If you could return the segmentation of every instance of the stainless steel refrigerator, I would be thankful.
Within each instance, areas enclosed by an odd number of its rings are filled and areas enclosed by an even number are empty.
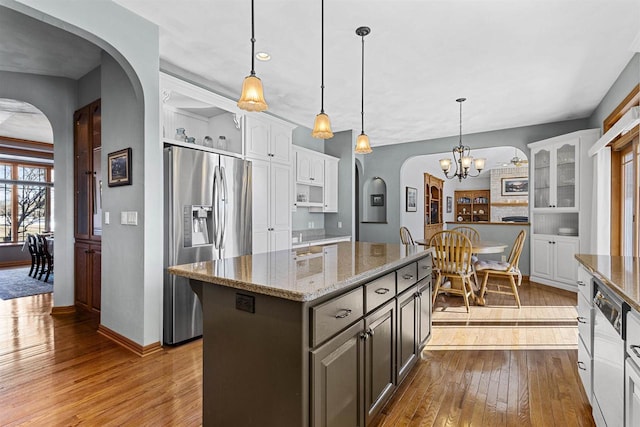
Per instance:
[[[252,248],[251,231],[251,187],[252,171],[250,162],[193,147],[173,145],[165,145],[164,154],[165,220],[164,267],[164,343],[177,344],[202,335],[202,316],[201,305],[185,278],[168,275],[167,266],[226,258],[250,253]]]

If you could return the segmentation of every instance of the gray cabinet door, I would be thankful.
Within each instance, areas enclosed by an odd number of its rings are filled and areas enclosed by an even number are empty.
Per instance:
[[[317,427],[364,427],[364,413],[363,384],[364,366],[363,343],[366,336],[363,332],[364,328],[363,319],[311,353],[312,377],[312,426]]]
[[[419,336],[418,351],[422,349],[430,337],[431,335],[431,274],[418,283],[418,296],[419,318],[418,323],[419,325],[418,338]]]
[[[395,332],[396,324],[395,301],[391,301],[370,315],[365,320],[365,332],[368,336],[365,340],[365,351],[364,355],[365,361],[365,393],[366,422],[368,426],[394,392],[395,387],[394,383],[395,371]]]
[[[413,286],[398,297],[397,302],[398,329],[397,344],[397,385],[401,382],[417,360],[417,333],[418,328],[417,321],[417,287]]]

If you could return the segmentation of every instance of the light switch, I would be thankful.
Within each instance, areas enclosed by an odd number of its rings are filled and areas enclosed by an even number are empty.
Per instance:
[[[128,225],[137,225],[138,223],[137,215],[137,211],[130,211],[132,212],[128,212],[128,217],[127,221]]]
[[[339,220],[337,224],[338,228],[342,228],[342,222],[340,221]]]
[[[110,213],[107,211],[105,211],[104,216],[104,222],[106,225],[110,224]]]
[[[121,223],[122,225],[126,225],[127,223],[127,212],[123,211],[122,213],[121,211]]]

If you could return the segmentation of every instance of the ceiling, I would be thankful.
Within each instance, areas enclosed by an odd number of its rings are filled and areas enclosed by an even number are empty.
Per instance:
[[[515,2],[480,0],[414,1],[325,0],[325,110],[331,118],[334,131],[361,128],[361,39],[354,33],[357,26],[368,25],[372,31],[365,39],[365,130],[374,146],[456,135],[459,131],[458,97],[469,98],[463,105],[463,134],[587,117],[591,114],[640,45],[640,0],[522,0]],[[244,77],[250,73],[250,0],[153,0],[115,0],[120,4],[160,26],[160,59],[208,80],[217,92],[236,99]],[[263,81],[270,113],[310,128],[320,108],[320,1],[262,0],[255,3],[256,50],[272,54],[269,62],[256,62],[256,73]],[[100,49],[76,36],[0,6],[0,69],[72,78],[81,77],[100,63]]]

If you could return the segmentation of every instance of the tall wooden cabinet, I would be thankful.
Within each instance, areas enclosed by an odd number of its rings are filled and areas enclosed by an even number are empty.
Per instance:
[[[74,202],[75,222],[74,226],[75,248],[75,306],[90,311],[99,312],[101,295],[101,246],[102,224],[101,194],[102,188],[101,155],[101,103],[99,99],[74,112]]]
[[[443,230],[442,204],[443,194],[443,187],[444,181],[427,173],[424,173],[424,239],[428,240],[436,233]]]

